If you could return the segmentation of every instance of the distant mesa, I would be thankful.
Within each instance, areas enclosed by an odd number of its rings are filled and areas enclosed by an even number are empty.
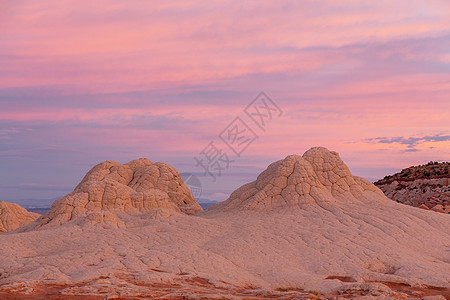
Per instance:
[[[257,180],[244,185],[231,194],[228,200],[213,206],[208,210],[213,211],[246,210],[269,211],[289,207],[298,207],[317,204],[334,202],[343,204],[370,198],[375,195],[384,201],[385,197],[381,191],[365,179],[352,175],[348,168],[340,158],[337,152],[330,151],[322,147],[313,147],[302,155],[289,155],[284,159],[273,163],[257,177]]]
[[[382,179],[374,183],[377,186],[384,192],[387,197],[397,202],[438,212],[445,213],[450,213],[450,162],[429,162],[428,164],[409,167],[396,174],[386,176]]]
[[[179,173],[175,168],[164,162],[153,162],[145,158],[141,158],[123,165],[114,161],[106,161],[97,165],[90,170],[73,192],[60,199],[56,200],[48,212],[26,229],[32,229],[48,225],[59,225],[73,220],[82,218],[86,221],[92,223],[112,223],[116,225],[123,225],[117,215],[123,213],[131,215],[145,213],[155,209],[162,209],[187,214],[194,214],[203,210],[200,205],[196,202],[189,189],[184,183]]]
[[[41,215],[34,213],[30,212],[23,208],[17,204],[0,201],[0,232],[6,232],[15,230],[36,220]]]

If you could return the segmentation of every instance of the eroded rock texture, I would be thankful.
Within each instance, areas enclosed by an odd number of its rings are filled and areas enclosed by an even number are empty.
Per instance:
[[[124,224],[117,217],[117,213],[135,214],[148,212],[153,209],[164,209],[189,214],[194,214],[203,210],[195,200],[187,186],[183,182],[177,170],[165,162],[154,162],[142,158],[123,165],[114,161],[106,161],[97,165],[90,170],[73,192],[58,200],[53,204],[50,211],[39,219],[30,229],[47,225],[58,225],[75,219],[79,217],[85,217],[85,221],[92,223],[110,223],[120,226]]]
[[[17,204],[0,201],[0,232],[6,232],[14,230],[30,223],[36,220],[40,215],[35,213],[30,212],[23,208]]]
[[[450,213],[450,163],[446,162],[443,163],[431,162],[426,165],[414,166],[404,169],[400,172],[386,177],[374,183],[386,194],[384,195],[397,202],[416,207],[426,208],[443,213]]]
[[[291,155],[282,160],[273,163],[263,172],[259,175],[256,181],[244,185],[231,194],[228,200],[213,206],[210,210],[229,210],[233,209],[246,210],[274,210],[279,208],[317,203],[341,201],[346,202],[365,197],[374,193],[384,197],[383,193],[371,183],[364,179],[353,175],[336,152],[328,150],[322,147],[313,147],[302,155]]]
[[[295,299],[312,298],[301,291],[318,291],[326,298],[406,299],[408,295],[394,292],[395,287],[416,289],[408,293],[416,298],[431,295],[449,295],[450,284],[449,272],[450,216],[431,212],[397,203],[389,199],[371,183],[352,175],[336,153],[322,148],[313,148],[301,156],[293,155],[273,164],[253,182],[240,188],[224,203],[194,216],[178,213],[153,218],[148,216],[186,209],[183,201],[163,196],[161,201],[133,201],[142,198],[132,195],[142,193],[143,200],[148,190],[180,192],[185,189],[170,182],[178,182],[178,174],[143,159],[124,166],[111,162],[103,163],[92,170],[74,192],[57,202],[45,220],[58,224],[78,215],[84,223],[73,222],[38,230],[2,234],[0,238],[0,296],[24,290],[23,300],[38,295],[38,291],[53,291],[59,285],[58,296],[65,297],[76,295],[115,298],[231,298],[253,299],[253,292],[265,298]],[[126,226],[110,226],[116,222],[124,222]],[[163,204],[172,208],[162,210]]]

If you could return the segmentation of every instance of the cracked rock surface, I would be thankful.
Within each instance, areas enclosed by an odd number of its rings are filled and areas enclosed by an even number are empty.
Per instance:
[[[302,155],[291,155],[282,160],[273,163],[263,172],[258,176],[257,180],[241,187],[231,194],[228,200],[211,207],[210,210],[219,210],[226,211],[235,209],[243,210],[269,211],[289,207],[294,207],[298,208],[307,205],[321,205],[325,203],[349,203],[372,197],[384,198],[382,192],[371,183],[364,179],[353,175],[336,152],[328,150],[322,147],[313,147]]]
[[[106,161],[97,165],[90,170],[73,192],[54,202],[49,212],[40,218],[34,223],[28,226],[23,230],[31,230],[45,226],[58,226],[64,223],[75,220],[88,223],[108,223],[118,226],[126,226],[117,216],[125,214],[131,215],[147,213],[155,209],[160,209],[188,214],[194,214],[202,211],[201,206],[196,202],[189,189],[184,183],[178,171],[167,163],[161,162],[153,162],[147,159],[141,158],[122,165],[114,161]]]
[[[26,209],[14,203],[9,203],[4,201],[0,201],[0,232],[6,232],[11,231],[28,224],[36,220],[40,215],[32,212],[27,211]]]
[[[450,288],[450,215],[430,213],[421,209],[397,203],[385,197],[383,193],[368,181],[352,175],[337,153],[321,148],[313,148],[301,156],[293,155],[272,164],[253,182],[245,185],[234,192],[227,201],[195,215],[188,215],[183,201],[163,198],[172,209],[147,209],[140,201],[134,203],[129,193],[142,193],[156,186],[157,178],[149,183],[142,178],[153,178],[154,174],[143,170],[152,165],[140,160],[128,166],[134,173],[114,167],[119,165],[108,162],[93,169],[75,191],[56,203],[49,214],[34,224],[50,219],[56,226],[43,226],[37,230],[0,234],[0,292],[15,290],[33,295],[37,285],[64,285],[60,295],[90,295],[118,297],[154,297],[151,287],[163,287],[168,299],[180,291],[195,298],[200,290],[207,289],[207,298],[227,298],[226,293],[238,289],[256,291],[261,295],[269,295],[277,291],[310,291],[338,296],[358,293],[379,299],[390,297],[407,297],[393,293],[391,287],[397,286],[428,290],[447,295]],[[118,187],[106,199],[117,199],[104,201],[104,196],[110,194],[103,186]],[[82,216],[83,222],[66,222],[76,214]],[[96,201],[75,200],[78,193]],[[116,214],[115,206],[131,213]],[[100,186],[99,192],[89,193],[92,187]],[[92,211],[87,222],[84,208]],[[170,183],[166,185],[170,191],[176,186]],[[115,221],[124,223],[117,227]],[[74,205],[78,201],[84,205]]]

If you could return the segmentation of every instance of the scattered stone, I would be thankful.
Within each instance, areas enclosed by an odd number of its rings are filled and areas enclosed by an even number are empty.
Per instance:
[[[436,205],[430,209],[433,211],[434,211],[442,213],[446,213],[445,209],[444,209],[443,205],[439,204]]]
[[[420,204],[422,205],[418,206],[418,208],[426,210],[431,210],[424,204]]]

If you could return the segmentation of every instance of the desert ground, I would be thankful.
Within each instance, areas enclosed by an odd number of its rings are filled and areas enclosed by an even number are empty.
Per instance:
[[[54,203],[50,211],[27,225],[8,232],[0,233],[0,296],[5,299],[102,299],[109,298],[138,299],[142,298],[167,299],[199,298],[206,299],[250,299],[277,298],[284,299],[340,298],[394,299],[433,297],[440,300],[450,296],[450,216],[397,203],[389,199],[369,181],[352,175],[337,153],[316,146],[301,155],[292,155],[273,163],[252,182],[244,185],[231,194],[228,200],[203,211],[185,185],[176,169],[167,164],[141,159],[124,164],[108,161],[95,166],[72,192]]]

